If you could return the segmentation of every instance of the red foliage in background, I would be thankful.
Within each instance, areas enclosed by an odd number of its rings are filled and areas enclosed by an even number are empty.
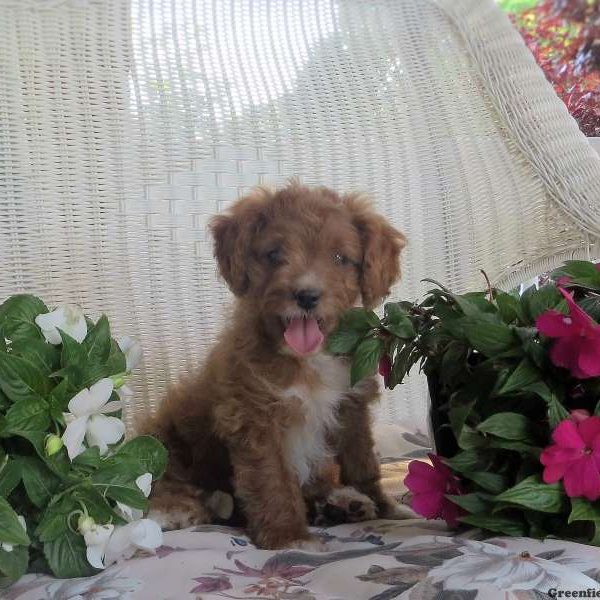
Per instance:
[[[600,136],[600,0],[545,0],[536,7],[512,16],[514,22],[537,61],[574,118],[578,121],[581,131],[588,136]]]

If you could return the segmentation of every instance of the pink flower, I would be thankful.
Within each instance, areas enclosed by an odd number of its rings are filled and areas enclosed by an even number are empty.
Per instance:
[[[432,465],[416,460],[409,462],[408,473],[404,480],[406,486],[413,494],[411,505],[414,511],[428,519],[444,519],[450,527],[454,528],[458,526],[458,518],[465,513],[461,508],[446,498],[446,494],[458,495],[463,493],[457,478],[438,456],[429,454]]]
[[[550,358],[554,365],[569,369],[574,377],[581,379],[600,376],[600,326],[584,311],[576,304],[571,294],[559,287],[561,293],[566,298],[569,308],[569,314],[565,315],[555,310],[549,310],[539,316],[536,322],[537,329],[544,335],[551,338],[557,338],[550,351]]]
[[[587,419],[591,416],[589,412],[590,411],[588,411],[584,409],[576,409],[571,411],[570,412],[571,420],[576,423],[579,423]]]
[[[388,387],[390,380],[392,369],[392,363],[391,358],[388,354],[384,354],[381,358],[379,362],[378,369],[379,374],[384,378],[384,386]]]
[[[597,500],[600,496],[600,417],[591,416],[579,422],[569,419],[562,421],[555,429],[552,435],[554,444],[544,450],[541,455],[540,460],[544,467],[543,478],[544,482],[550,484],[558,482],[562,479],[566,494],[570,497],[584,497],[591,501]]]

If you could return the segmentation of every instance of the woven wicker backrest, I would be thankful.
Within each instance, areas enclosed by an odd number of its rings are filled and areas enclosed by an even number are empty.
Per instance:
[[[199,363],[225,317],[229,296],[217,278],[206,221],[256,184],[280,184],[294,174],[306,183],[325,184],[342,191],[361,190],[371,193],[380,210],[408,235],[410,243],[404,257],[404,279],[393,294],[410,299],[422,294],[426,275],[462,291],[483,285],[478,270],[484,268],[493,281],[509,286],[569,256],[585,256],[600,236],[600,164],[507,20],[491,0],[0,0],[0,299],[21,290],[39,294],[49,303],[78,302],[93,316],[106,311],[116,332],[140,337],[146,356],[135,382],[136,394],[126,413],[129,423],[136,412],[155,409],[170,381]],[[377,415],[383,420],[425,424],[426,396],[422,378],[412,376],[410,382],[386,397]]]

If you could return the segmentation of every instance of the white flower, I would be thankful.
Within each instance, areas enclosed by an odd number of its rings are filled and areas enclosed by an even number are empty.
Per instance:
[[[118,346],[125,356],[126,360],[126,367],[127,371],[132,371],[141,361],[143,354],[141,344],[136,340],[128,336],[122,336],[117,341]]]
[[[82,517],[79,522],[79,531],[83,534],[86,545],[86,556],[88,561],[94,568],[101,569],[105,567],[103,560],[107,545],[115,527],[111,524],[102,525],[96,524],[92,518],[88,517]]]
[[[59,329],[73,338],[80,343],[84,340],[87,334],[87,324],[82,310],[78,306],[66,304],[49,313],[40,314],[35,318],[35,322],[40,328],[47,342],[56,345],[63,343],[59,331]]]
[[[150,519],[140,519],[121,527],[117,527],[111,537],[106,548],[105,559],[106,565],[125,559],[129,558],[134,555],[137,550],[151,551],[162,545],[162,532],[160,526],[154,521]]]
[[[139,509],[136,509],[117,501],[117,510],[126,521],[135,521],[141,519],[143,515],[143,511]],[[152,477],[152,473],[145,473],[137,478],[135,482],[137,486],[142,492],[146,498],[149,497],[151,491]]]
[[[5,542],[4,543],[0,543],[0,549],[1,549],[7,552],[12,552],[14,547],[12,544],[9,544]],[[25,531],[27,530],[26,522],[24,517],[20,515],[16,515],[19,522],[22,526]]]
[[[84,437],[89,446],[98,446],[102,455],[108,451],[108,445],[118,442],[125,433],[124,423],[116,417],[108,417],[103,414],[117,411],[121,409],[121,401],[108,402],[113,391],[113,381],[109,378],[103,378],[88,389],[84,389],[70,400],[68,406],[70,412],[64,414],[67,426],[62,436],[63,441],[67,449],[69,457],[72,460],[86,449],[83,444]]]
[[[151,551],[162,544],[162,531],[157,523],[149,519],[141,519],[116,528],[112,525],[97,525],[90,517],[85,517],[80,520],[79,531],[83,534],[86,545],[86,555],[89,563],[96,568],[102,569],[111,564],[132,557],[137,550]]]
[[[479,590],[483,587],[490,586],[506,592],[521,590],[538,590],[545,593],[551,587],[556,587],[562,581],[568,581],[570,586],[593,587],[595,582],[584,574],[577,573],[556,562],[537,557],[526,551],[509,550],[487,543],[466,540],[461,548],[462,555],[446,561],[442,565],[431,570],[428,576],[435,582],[443,582],[444,590]]]

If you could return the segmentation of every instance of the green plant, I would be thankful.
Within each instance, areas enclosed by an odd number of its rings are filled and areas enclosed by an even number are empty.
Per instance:
[[[140,437],[123,442],[124,426],[120,418],[121,396],[127,389],[123,383],[139,357],[139,347],[129,339],[112,340],[108,319],[104,315],[94,323],[75,306],[62,306],[50,313],[41,299],[29,295],[17,295],[0,305],[0,581],[9,582],[18,578],[28,570],[49,571],[60,578],[89,575],[109,562],[110,536],[116,528],[123,527],[152,534],[153,544],[161,533],[152,523],[138,518],[147,506],[150,480],[160,478],[166,466],[166,451],[158,441],[150,437]]]
[[[600,267],[585,261],[571,261],[553,273],[543,285],[530,287],[523,294],[509,293],[490,287],[484,291],[458,295],[437,283],[421,303],[393,302],[385,306],[383,318],[359,308],[349,313],[329,340],[330,352],[352,355],[352,383],[380,371],[389,389],[399,385],[417,362],[428,377],[432,394],[432,419],[438,450],[445,459],[429,467],[434,480],[442,483],[437,504],[421,511],[427,517],[441,517],[451,501],[463,523],[510,535],[581,537],[600,545],[600,324]],[[421,466],[406,479],[410,489],[410,481],[429,476]]]

